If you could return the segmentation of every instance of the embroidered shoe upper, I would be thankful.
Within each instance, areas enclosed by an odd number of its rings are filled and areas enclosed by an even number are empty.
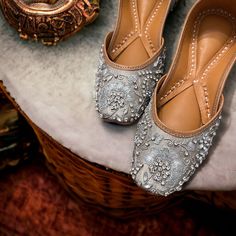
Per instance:
[[[135,145],[131,173],[132,177],[137,183],[141,187],[153,193],[166,196],[176,191],[180,191],[182,189],[182,185],[192,176],[205,159],[212,144],[213,139],[220,124],[221,114],[213,121],[211,125],[202,132],[197,135],[190,137],[177,137],[166,132],[155,124],[152,118],[151,111],[151,101],[143,116],[139,122],[135,138]]]

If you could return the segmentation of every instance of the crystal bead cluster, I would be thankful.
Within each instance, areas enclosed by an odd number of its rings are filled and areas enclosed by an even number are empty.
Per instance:
[[[156,159],[154,163],[149,166],[149,171],[153,177],[153,178],[155,181],[160,183],[164,186],[166,182],[166,180],[170,175],[170,168],[171,170],[170,163],[167,161],[163,161],[159,159]]]
[[[110,95],[107,100],[108,105],[111,106],[111,110],[116,110],[120,108],[123,108],[125,105],[124,98],[124,94],[122,92],[118,92],[112,91]]]

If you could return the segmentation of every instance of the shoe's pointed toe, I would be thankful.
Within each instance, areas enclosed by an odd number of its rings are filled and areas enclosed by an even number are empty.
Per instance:
[[[103,50],[101,50],[100,60],[98,70],[96,77],[96,109],[103,120],[110,122],[124,125],[128,125],[134,123],[140,118],[149,102],[157,81],[160,79],[164,71],[164,66],[165,54],[164,49],[162,52],[153,62],[144,68],[135,70],[124,70],[113,67],[106,62],[103,55]]]

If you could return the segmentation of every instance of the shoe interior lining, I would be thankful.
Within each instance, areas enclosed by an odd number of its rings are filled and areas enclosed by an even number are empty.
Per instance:
[[[168,127],[177,131],[191,131],[199,128],[210,120],[214,116],[217,111],[225,81],[225,73],[230,66],[234,63],[236,52],[236,38],[235,23],[236,9],[233,1],[227,0],[223,1],[219,0],[214,0],[214,8],[199,6],[203,8],[199,14],[199,10],[189,21],[184,36],[177,60],[177,65],[168,79],[161,90],[160,95],[157,102],[158,106],[158,115],[160,120]]]

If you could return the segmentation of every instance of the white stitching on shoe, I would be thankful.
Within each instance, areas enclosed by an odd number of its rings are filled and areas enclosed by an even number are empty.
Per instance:
[[[152,51],[154,54],[156,51],[156,50],[152,41],[149,33],[148,32],[149,28],[153,21],[153,20],[161,6],[163,2],[163,0],[161,0],[158,4],[154,11],[153,12],[153,13],[149,18],[147,22],[147,24],[144,32],[149,44]]]

